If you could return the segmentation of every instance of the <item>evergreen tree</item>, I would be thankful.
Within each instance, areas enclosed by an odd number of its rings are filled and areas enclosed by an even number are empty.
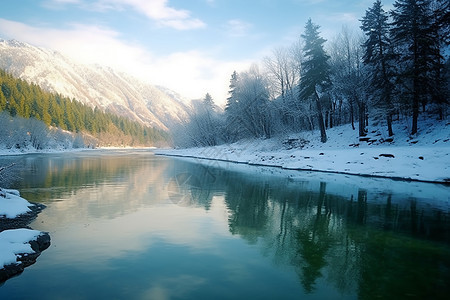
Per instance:
[[[117,145],[117,140],[121,139],[127,143],[135,145],[153,145],[160,142],[164,143],[169,140],[168,134],[162,130],[145,127],[138,123],[116,115],[102,111],[97,108],[94,109],[73,99],[73,101],[60,95],[45,92],[36,85],[16,78],[0,69],[0,111],[7,111],[10,116],[37,119],[31,122],[24,123],[26,128],[16,128],[15,131],[26,132],[31,132],[30,126],[36,121],[42,121],[39,126],[44,125],[50,125],[74,132],[88,132],[101,139],[100,132],[107,132],[111,138],[107,141]],[[15,144],[25,146],[26,143],[19,142]],[[0,131],[0,140],[5,138]],[[34,138],[33,145],[37,145]],[[12,140],[16,139],[14,134]],[[37,147],[42,147],[42,143]],[[25,140],[21,138],[19,140]]]
[[[209,136],[210,144],[215,145],[216,143],[216,132],[214,132],[216,128],[214,128],[214,119],[215,105],[213,100],[210,94],[208,92],[203,100],[205,118],[206,120]]]
[[[365,52],[363,58],[364,63],[370,67],[371,79],[370,89],[372,96],[380,99],[373,101],[377,104],[382,106],[386,114],[389,137],[393,135],[392,124],[393,105],[392,100],[392,96],[393,84],[391,80],[393,79],[393,57],[389,34],[388,14],[384,10],[380,0],[376,0],[372,7],[367,10],[365,15],[361,21],[361,28],[367,37],[363,45]]]
[[[321,140],[324,144],[327,140],[325,126],[322,109],[321,98],[320,94],[325,92],[331,86],[330,73],[330,67],[328,63],[329,56],[326,53],[323,46],[326,40],[319,36],[319,26],[313,23],[311,19],[309,19],[306,24],[304,33],[301,37],[305,40],[304,51],[305,59],[302,63],[302,67],[303,73],[300,82],[300,99],[306,99],[313,98],[316,105],[316,112],[321,135]]]
[[[207,108],[208,107],[214,109],[214,102],[210,94],[208,93],[207,93],[204,98],[203,102]]]
[[[231,76],[229,87],[229,92],[228,90],[229,97],[227,98],[227,102],[225,108],[226,111],[232,110],[234,105],[236,102],[235,91],[237,86],[238,80],[238,75],[236,71],[234,71]]]
[[[1,90],[0,91],[0,112],[6,109],[7,104],[7,100],[5,96]]]
[[[449,93],[450,79],[446,73],[449,72],[448,67],[448,53],[450,42],[450,2],[447,0],[433,0],[431,4],[432,14],[433,18],[432,23],[432,32],[433,38],[436,42],[437,48],[434,54],[434,61],[432,73],[432,78],[435,78],[432,82],[432,100],[437,106],[438,114],[440,120],[443,120],[445,108],[447,108],[449,103],[448,101]],[[447,53],[447,63],[445,60],[446,51]]]
[[[226,130],[228,137],[229,141],[234,141],[236,140],[239,127],[237,124],[238,115],[238,104],[239,102],[237,98],[237,92],[239,77],[236,71],[234,71],[231,76],[229,87],[229,97],[227,98],[227,102],[225,107],[226,119]]]
[[[430,0],[397,0],[394,4],[394,9],[391,13],[393,20],[391,31],[392,38],[398,49],[398,63],[401,69],[398,74],[398,78],[404,87],[403,95],[406,95],[412,108],[412,124],[411,135],[417,134],[418,129],[418,120],[420,103],[424,108],[430,98],[433,77],[431,75],[433,68],[434,54],[437,50],[437,41],[433,38],[432,23],[432,14],[430,8]]]

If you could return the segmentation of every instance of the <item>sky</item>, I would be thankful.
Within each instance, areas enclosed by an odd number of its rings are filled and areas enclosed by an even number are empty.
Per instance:
[[[222,105],[226,102],[229,81],[233,71],[245,71],[253,63],[260,63],[263,57],[271,55],[275,49],[289,46],[298,41],[308,18],[321,27],[321,35],[330,41],[345,26],[358,31],[360,19],[375,0],[354,1],[350,0],[144,0],[20,0],[15,1],[2,1],[0,12],[0,38],[17,40],[41,47],[53,49],[84,63],[105,65],[128,73],[155,85],[163,85],[189,99],[201,99],[209,92],[217,104]],[[388,11],[394,1],[386,0],[382,3]]]

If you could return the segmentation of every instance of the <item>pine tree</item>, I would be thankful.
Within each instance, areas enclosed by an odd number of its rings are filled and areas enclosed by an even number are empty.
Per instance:
[[[434,41],[431,21],[432,17],[430,7],[430,0],[397,0],[394,4],[394,9],[391,13],[393,20],[391,31],[392,38],[398,49],[398,64],[401,68],[398,74],[398,78],[405,88],[404,95],[408,96],[412,109],[412,124],[411,135],[417,134],[418,129],[418,120],[420,103],[424,109],[430,97],[432,86],[432,74],[434,55],[436,48],[437,41]]]
[[[234,71],[231,76],[229,87],[229,97],[227,98],[227,102],[225,107],[226,123],[226,130],[228,138],[231,142],[236,140],[239,127],[237,123],[238,121],[238,111],[239,101],[237,98],[237,90],[239,79],[239,77],[236,71]]]
[[[7,102],[6,98],[1,90],[0,91],[0,112],[6,109],[7,103]]]
[[[305,42],[304,49],[305,59],[302,63],[302,68],[303,72],[300,82],[300,98],[303,99],[313,98],[316,105],[318,122],[321,134],[321,140],[324,144],[327,140],[325,126],[322,109],[321,98],[320,94],[325,92],[331,85],[330,75],[331,71],[328,62],[329,57],[325,51],[323,45],[326,41],[326,40],[319,36],[319,26],[312,23],[311,19],[309,19],[306,24],[304,34],[301,35]]]
[[[205,105],[206,106],[210,108],[214,109],[214,102],[210,94],[208,92],[205,96],[204,100],[203,101]]]
[[[73,101],[58,94],[52,94],[44,91],[35,84],[30,84],[25,81],[15,78],[0,68],[0,111],[6,110],[12,116],[22,117],[26,119],[32,118],[36,119],[26,123],[26,126],[32,126],[33,124],[50,125],[74,132],[88,132],[100,138],[101,138],[100,132],[105,133],[112,137],[110,142],[117,143],[114,138],[121,139],[126,143],[130,142],[136,145],[146,143],[147,145],[156,142],[167,142],[169,138],[168,134],[164,131],[152,128],[145,129],[141,124],[130,120],[110,113],[106,113],[96,108],[94,109],[73,99]],[[122,125],[122,133],[117,129]],[[31,128],[27,128],[28,131],[31,132]]]
[[[384,10],[380,0],[376,0],[372,7],[367,10],[365,15],[361,21],[361,28],[367,37],[367,39],[363,44],[365,51],[363,58],[364,63],[371,68],[371,81],[370,88],[373,96],[380,99],[374,103],[381,105],[386,113],[389,137],[393,135],[392,124],[392,117],[393,111],[392,96],[393,84],[391,81],[393,78],[393,58],[389,32],[388,14]]]
[[[446,73],[448,71],[448,53],[447,56],[447,63],[444,57],[449,48],[450,42],[450,2],[447,0],[433,0],[431,4],[432,14],[432,33],[434,41],[436,41],[437,48],[434,54],[434,61],[432,73],[432,78],[435,78],[432,82],[432,101],[436,104],[440,120],[443,120],[445,108],[448,106],[450,79]]]
[[[213,132],[213,116],[215,109],[215,105],[213,100],[210,94],[208,92],[205,96],[205,97],[203,100],[204,110],[207,123],[209,128],[209,132]]]
[[[231,76],[228,94],[229,94],[229,98],[228,96],[227,101],[225,108],[226,111],[232,110],[235,103],[236,103],[235,92],[237,86],[238,80],[238,75],[236,71],[234,71]]]

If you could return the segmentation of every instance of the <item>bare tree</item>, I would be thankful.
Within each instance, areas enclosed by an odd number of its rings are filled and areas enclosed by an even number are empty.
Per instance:
[[[362,64],[363,50],[361,46],[362,42],[362,36],[351,32],[347,27],[343,27],[341,32],[332,40],[330,48],[332,72],[333,76],[334,97],[340,99],[336,101],[341,101],[347,103],[350,117],[350,121],[354,130],[355,128],[355,119],[358,118],[359,132],[359,136],[365,136],[367,131],[366,129],[367,121],[367,105],[366,101],[367,97],[367,77]]]
[[[294,52],[287,48],[280,48],[273,49],[272,56],[268,56],[263,59],[264,65],[267,71],[268,79],[271,84],[275,93],[273,98],[281,96],[284,101],[287,97],[292,97],[294,88],[298,82],[299,77],[299,73],[297,69],[297,65],[295,61],[296,57],[293,56]]]
[[[263,60],[267,75],[271,94],[270,98],[278,100],[273,103],[275,111],[281,116],[280,124],[287,130],[298,130],[302,127],[301,122],[311,114],[305,114],[305,108],[297,99],[298,87],[301,71],[301,64],[303,60],[302,42],[300,40],[289,47],[283,47],[277,48],[273,51],[271,56],[267,56]]]
[[[258,66],[255,64],[246,72],[239,73],[238,79],[234,84],[234,88],[229,100],[229,104],[226,109],[227,121],[227,129],[231,131],[231,135],[237,138],[254,137],[270,137],[273,132],[273,122],[269,108],[270,103],[269,98],[269,85],[265,77],[260,71]]]

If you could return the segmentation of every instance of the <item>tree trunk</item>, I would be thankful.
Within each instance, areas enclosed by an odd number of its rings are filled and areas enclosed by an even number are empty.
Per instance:
[[[330,113],[329,127],[330,129],[333,128],[333,113]]]
[[[392,127],[392,114],[390,113],[388,113],[387,118],[388,133],[390,137],[394,135]]]
[[[413,98],[413,105],[412,124],[412,128],[411,135],[413,135],[417,133],[418,129],[418,124],[419,106],[419,97],[417,89],[416,91],[416,86],[415,86]]]
[[[366,124],[365,115],[365,105],[363,102],[359,101],[357,101],[359,110],[359,136],[361,137],[366,136],[366,131],[365,122]]]
[[[325,126],[322,111],[322,109],[319,96],[316,90],[315,91],[315,96],[317,112],[319,127],[321,135],[321,141],[322,143],[326,143],[327,139]]]
[[[355,130],[354,121],[354,115],[353,102],[354,101],[350,100],[350,113],[351,121],[352,129]]]
[[[416,134],[418,130],[418,126],[419,104],[419,74],[420,76],[419,64],[418,39],[415,35],[414,40],[414,48],[413,52],[414,58],[413,65],[414,69],[413,88],[413,100],[412,111],[413,109],[412,116],[412,128],[411,135],[412,135]]]

